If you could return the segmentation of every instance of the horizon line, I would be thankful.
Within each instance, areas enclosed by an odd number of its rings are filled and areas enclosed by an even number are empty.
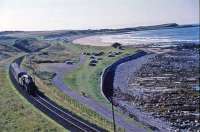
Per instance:
[[[195,25],[200,26],[200,22],[198,23],[190,23],[182,24],[176,23],[170,22],[172,23],[164,23],[149,25],[144,25],[128,26],[120,27],[116,28],[118,27],[114,28],[115,27],[111,28],[84,28],[86,29],[82,28],[77,29],[73,28],[75,29],[71,28],[70,30],[70,28],[68,29],[62,28],[64,29],[49,29],[45,30],[35,29],[37,30],[32,29],[28,30],[30,29],[26,30],[27,29],[23,30],[24,29],[20,30],[0,30],[0,32],[10,32],[8,31],[13,32],[37,32],[52,31],[67,31],[67,30],[71,31],[75,31],[88,30],[96,30],[111,29],[109,30],[115,29],[113,30],[118,29],[133,28],[141,27],[145,26],[143,27],[154,26],[169,24],[176,24],[180,26],[181,25]]]

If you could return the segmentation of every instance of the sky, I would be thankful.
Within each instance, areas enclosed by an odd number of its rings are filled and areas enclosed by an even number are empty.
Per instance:
[[[167,23],[190,24],[199,24],[199,0],[0,0],[0,31],[11,30],[51,30],[74,29],[92,29],[111,28],[115,28],[132,27],[144,25],[153,25]]]

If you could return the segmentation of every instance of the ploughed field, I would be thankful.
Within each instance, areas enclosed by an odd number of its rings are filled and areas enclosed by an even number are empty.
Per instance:
[[[188,48],[178,49],[174,48],[164,53],[158,54],[150,59],[147,63],[142,65],[140,69],[128,78],[128,87],[124,88],[120,87],[115,88],[114,97],[115,102],[119,107],[122,110],[129,113],[130,115],[134,115],[134,113],[131,113],[131,108],[126,105],[122,105],[122,104],[118,102],[128,102],[128,106],[135,106],[144,111],[149,113],[155,117],[155,118],[159,118],[169,123],[171,127],[170,129],[177,130],[192,130],[194,131],[199,130],[200,126],[199,117],[199,58],[199,48]],[[124,72],[123,70],[119,72]]]

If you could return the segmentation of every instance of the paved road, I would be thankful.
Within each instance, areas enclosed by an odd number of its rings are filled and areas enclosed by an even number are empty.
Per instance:
[[[63,92],[67,95],[76,100],[85,105],[89,108],[95,111],[105,118],[111,121],[112,121],[112,112],[109,108],[90,98],[89,98],[82,96],[78,93],[70,89],[63,81],[63,73],[61,73],[57,72],[57,75],[53,78],[52,83]],[[115,116],[117,125],[122,127],[123,129],[124,127],[127,132],[146,132],[147,130],[143,128],[139,127],[141,126],[136,125],[136,123],[131,121],[126,121],[126,117],[116,114]],[[82,63],[82,58],[81,61]],[[64,72],[64,69],[63,70]]]

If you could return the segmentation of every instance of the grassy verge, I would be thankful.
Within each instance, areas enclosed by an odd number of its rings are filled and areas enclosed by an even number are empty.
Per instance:
[[[46,131],[55,132],[66,131],[65,129],[43,114],[37,110],[22,97],[16,90],[12,85],[9,79],[8,72],[6,67],[5,65],[7,64],[0,64],[0,118],[0,126],[1,130],[0,131],[18,132],[39,131]]]

